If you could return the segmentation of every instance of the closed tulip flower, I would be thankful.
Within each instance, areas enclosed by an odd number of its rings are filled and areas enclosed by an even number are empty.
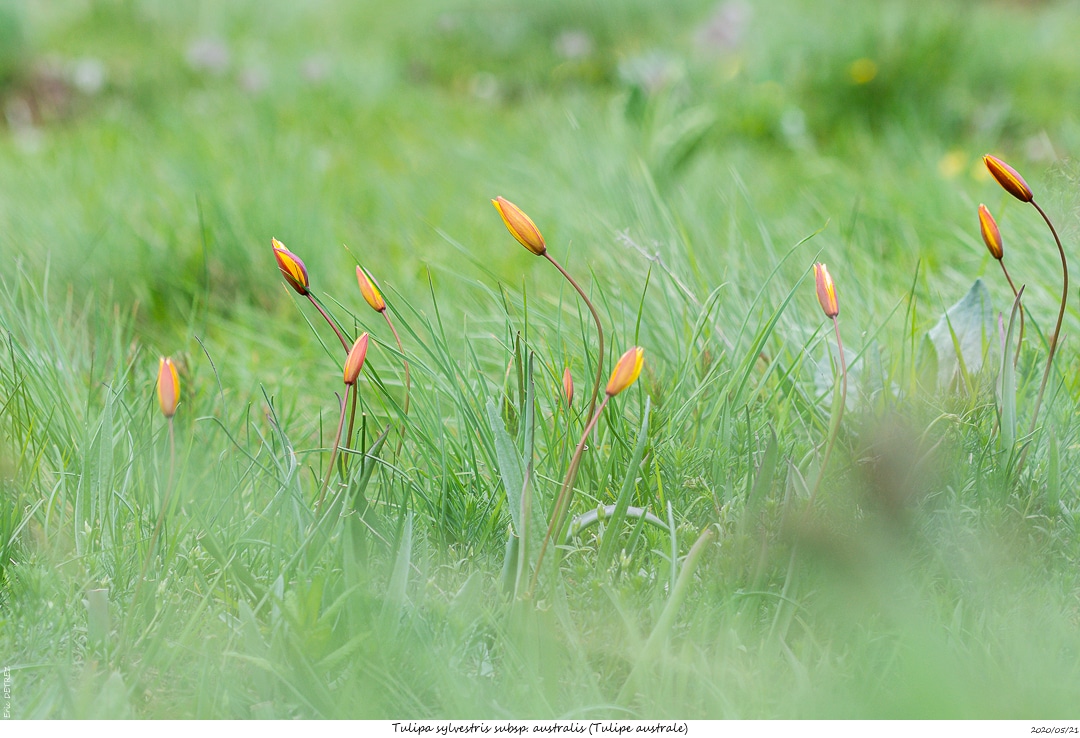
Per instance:
[[[526,248],[535,255],[542,256],[546,251],[546,245],[543,237],[534,222],[518,207],[504,198],[500,196],[492,200],[492,203],[498,211],[511,235]]]
[[[275,257],[282,275],[286,281],[298,294],[305,296],[309,294],[310,285],[306,268],[302,260],[290,251],[276,238],[271,238]]]
[[[159,361],[159,371],[157,381],[157,392],[160,408],[166,418],[172,418],[176,411],[180,396],[180,385],[177,370],[171,358],[161,357]]]

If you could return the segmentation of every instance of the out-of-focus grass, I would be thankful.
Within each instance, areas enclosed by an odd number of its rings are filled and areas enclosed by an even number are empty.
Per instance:
[[[993,149],[1021,168],[1069,234],[1075,234],[1075,170],[1065,155],[1078,141],[1075,4],[876,3],[676,4],[590,2],[413,4],[406,16],[381,3],[100,2],[10,4],[26,42],[4,109],[35,109],[43,59],[67,97],[55,117],[9,118],[0,146],[0,318],[5,346],[0,367],[0,650],[14,675],[18,716],[279,717],[1075,717],[1078,594],[1075,354],[1066,342],[1024,473],[1015,478],[996,444],[992,363],[971,392],[941,392],[918,371],[923,333],[982,275],[1001,311],[1009,295],[976,235],[975,204],[986,200],[997,215],[1032,314],[1045,329],[1056,306],[1057,259],[1038,222],[988,182],[978,156]],[[674,532],[628,529],[611,569],[598,569],[593,528],[573,545],[535,603],[505,600],[499,576],[510,515],[486,408],[490,399],[521,448],[527,351],[536,351],[536,500],[547,512],[584,419],[560,409],[559,378],[569,364],[583,396],[595,363],[591,325],[555,272],[512,242],[486,200],[501,193],[526,209],[602,310],[613,358],[635,342],[648,352],[644,377],[603,418],[580,475],[576,514],[613,501],[627,473],[647,394],[653,400],[647,451],[632,503],[676,520]],[[269,250],[274,235],[305,259],[314,285],[352,333],[370,329],[375,339],[363,380],[366,444],[392,426],[362,496],[357,479],[321,524],[310,511],[333,433],[342,354],[311,308],[282,286]],[[828,393],[815,376],[829,349],[806,272],[815,259],[828,262],[838,284],[844,339],[852,353],[851,405],[814,515],[803,504],[829,423]],[[157,353],[174,355],[182,369],[177,492],[158,554],[146,550],[169,474],[167,443],[152,392]],[[382,283],[413,369],[413,408],[401,417],[403,375],[391,335],[358,298],[344,243]],[[641,657],[700,530],[718,531],[658,652]],[[1020,363],[1021,413],[1034,394],[1045,350],[1033,330]],[[104,640],[90,638],[84,598],[108,587],[112,622]],[[88,58],[103,65],[102,88],[77,84]],[[1065,335],[1080,328],[1070,305]]]

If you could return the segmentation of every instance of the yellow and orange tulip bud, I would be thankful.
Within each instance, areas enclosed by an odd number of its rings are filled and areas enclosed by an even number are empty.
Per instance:
[[[546,245],[542,235],[532,220],[518,207],[500,196],[491,201],[499,213],[507,228],[517,241],[534,254],[540,256],[544,255],[546,251]]]
[[[605,392],[610,397],[615,396],[633,384],[640,374],[643,364],[643,349],[639,347],[632,347],[620,357],[610,377]]]
[[[373,280],[370,277],[360,266],[356,266],[356,274],[359,288],[363,297],[372,309],[380,313],[386,310],[386,304]]]
[[[572,407],[574,395],[574,384],[571,372],[569,367],[566,367],[563,376],[563,387],[565,400],[568,407]]]
[[[1000,261],[1003,257],[1003,250],[1002,241],[999,229],[993,217],[984,204],[980,204],[978,208],[978,212],[981,234],[985,244],[993,257]]]
[[[814,268],[816,287],[818,299],[821,306],[827,317],[834,318],[838,315],[839,310],[833,281],[824,263],[815,263]]]
[[[180,396],[180,385],[177,370],[171,358],[161,357],[159,361],[159,371],[157,381],[157,393],[161,410],[166,418],[172,418],[176,411]]]
[[[276,238],[271,238],[275,257],[282,275],[286,281],[298,294],[306,296],[309,292],[309,282],[307,270],[302,260],[290,251]]]
[[[983,158],[984,163],[989,171],[1004,189],[1022,202],[1031,202],[1033,198],[1033,193],[1019,173],[1003,161],[987,153]]]
[[[352,385],[356,383],[364,363],[368,346],[369,336],[366,332],[357,338],[349,352],[344,367],[344,383],[347,385]]]

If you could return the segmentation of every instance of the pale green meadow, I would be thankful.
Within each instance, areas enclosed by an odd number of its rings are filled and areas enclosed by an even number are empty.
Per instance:
[[[0,0],[0,663],[11,675],[11,718],[1080,718],[1080,304],[1071,286],[1062,304],[1062,257],[1075,259],[1080,238],[1080,2],[512,0],[427,1]],[[1063,251],[1015,181],[1010,195],[983,163],[988,152],[1015,168],[1059,233]],[[999,239],[1019,302],[984,239]]]

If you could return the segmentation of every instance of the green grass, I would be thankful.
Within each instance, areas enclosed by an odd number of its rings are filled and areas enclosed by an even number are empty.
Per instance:
[[[1022,4],[789,1],[754,10],[737,47],[704,49],[696,32],[715,12],[711,2],[414,3],[405,17],[380,3],[98,1],[0,4],[0,93],[9,105],[42,94],[34,70],[41,59],[99,58],[108,76],[97,95],[72,91],[61,111],[0,134],[0,665],[11,668],[13,717],[286,718],[1075,718],[1080,639],[1078,310],[1072,301],[1037,431],[1026,436],[1060,292],[1058,256],[1038,217],[990,181],[978,158],[992,150],[1021,170],[1075,252],[1080,133],[1076,2]],[[514,243],[487,200],[499,194],[523,207],[599,308],[607,337],[604,376],[628,346],[645,347],[642,378],[609,404],[583,458],[572,515],[621,502],[648,509],[665,524],[593,525],[545,562],[535,598],[517,597],[505,561],[515,493],[502,483],[529,472],[531,561],[581,430],[596,359],[593,321],[556,270]],[[1012,295],[977,234],[977,203],[994,211],[1030,316],[1015,380],[1018,445],[1004,448],[998,431],[997,357],[960,385],[939,389],[923,337],[980,276],[1007,324]],[[343,351],[311,306],[282,283],[269,246],[273,235],[304,259],[314,288],[351,337],[367,329],[373,338],[361,382],[360,438],[320,520],[313,513],[338,418]],[[833,417],[832,331],[814,298],[812,263],[826,261],[836,281],[850,370],[847,408],[814,506],[807,505]],[[380,281],[412,371],[412,407],[405,417],[402,358],[384,321],[359,299],[354,256]],[[159,355],[171,355],[181,368],[175,470],[154,390]],[[220,73],[191,66],[191,44],[219,38],[230,54]],[[93,590],[108,589],[109,620],[102,631],[85,603]],[[569,414],[560,396],[563,367],[571,367],[579,398]],[[586,34],[588,54],[561,56],[567,30]],[[856,85],[852,63],[871,59],[875,77]],[[152,531],[167,498],[161,542],[151,551]]]

